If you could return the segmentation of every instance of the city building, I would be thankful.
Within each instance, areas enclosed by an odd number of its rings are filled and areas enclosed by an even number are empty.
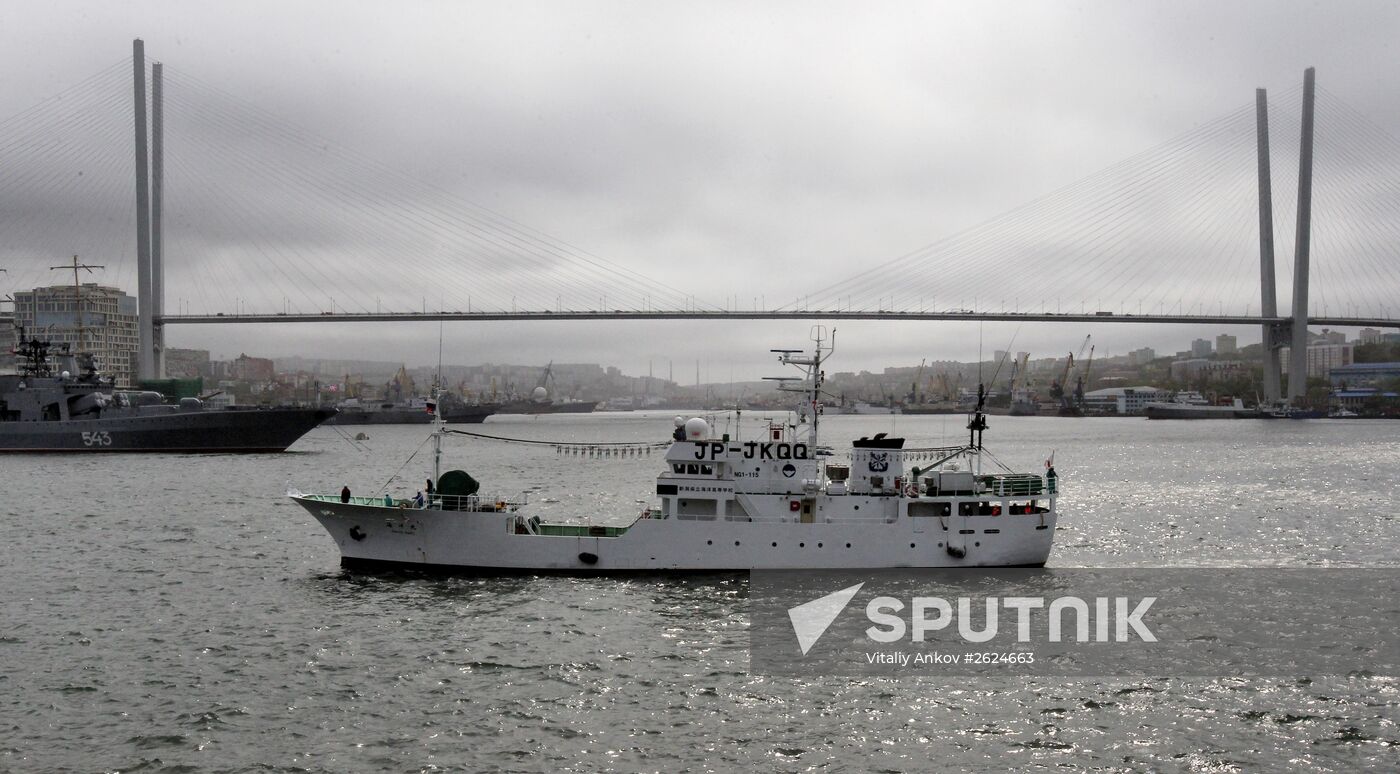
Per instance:
[[[185,378],[212,377],[210,352],[207,350],[183,349],[179,348],[168,348],[164,351],[166,376],[170,378]]]
[[[1355,363],[1331,368],[1327,374],[1333,386],[1340,389],[1377,388],[1385,386],[1387,382],[1400,380],[1400,362],[1376,362],[1372,363]]]
[[[1164,402],[1170,400],[1172,392],[1149,386],[1113,387],[1086,392],[1084,396],[1085,408],[1094,413],[1113,413],[1131,415],[1141,414],[1146,404],[1152,402]]]
[[[1382,339],[1382,334],[1380,330],[1371,328],[1363,328],[1359,333],[1359,342],[1363,344],[1371,344],[1380,343]]]
[[[0,315],[0,371],[9,371],[15,366],[15,359],[12,351],[17,344],[17,330],[14,324],[14,317],[10,315]]]
[[[1319,343],[1309,345],[1306,350],[1307,377],[1328,378],[1332,369],[1350,365],[1354,362],[1354,344]],[[1291,349],[1285,346],[1281,351],[1281,358],[1286,373],[1289,367]]]
[[[1132,366],[1142,366],[1147,364],[1156,359],[1156,353],[1151,347],[1144,347],[1129,353],[1129,364]]]
[[[1212,345],[1210,341],[1205,339],[1196,339],[1191,342],[1190,353],[1192,358],[1208,358],[1212,353]]]
[[[241,353],[239,357],[229,364],[229,375],[232,379],[248,382],[269,382],[273,380],[275,373],[274,361],[270,359],[253,357]]]
[[[15,325],[26,329],[26,334],[45,339],[56,345],[68,344],[73,352],[92,352],[98,369],[114,378],[118,386],[133,386],[135,378],[135,360],[139,337],[137,299],[114,287],[87,283],[77,287],[70,285],[57,285],[15,292]]]
[[[1221,334],[1216,337],[1215,347],[1217,355],[1233,355],[1238,352],[1237,337],[1229,334]]]

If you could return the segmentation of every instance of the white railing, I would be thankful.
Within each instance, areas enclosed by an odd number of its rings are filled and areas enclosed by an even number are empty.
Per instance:
[[[351,496],[347,500],[336,494],[305,494],[289,489],[288,495],[318,501],[332,503],[347,503],[352,505],[404,509],[430,509],[455,511],[488,512],[514,511],[528,504],[528,495],[524,493],[508,496],[498,496],[479,494],[465,496],[453,495],[425,495],[421,504],[414,497],[396,498],[389,494],[374,496]]]

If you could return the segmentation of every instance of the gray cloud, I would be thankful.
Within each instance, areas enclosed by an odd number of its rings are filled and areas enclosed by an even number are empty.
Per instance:
[[[10,71],[28,74],[0,89],[0,117],[9,115],[120,59],[138,34],[151,57],[407,175],[720,305],[778,304],[967,228],[1248,103],[1260,84],[1281,98],[1315,64],[1323,86],[1385,127],[1400,121],[1390,72],[1400,8],[1388,3],[1118,3],[886,4],[871,12],[853,4],[347,4],[343,3],[187,5],[152,2],[109,7],[77,3],[0,9],[0,54]],[[189,151],[171,171],[170,246],[204,262],[171,267],[172,295],[303,300],[391,297],[401,305],[426,295],[411,256],[450,251],[441,236],[414,232],[410,218],[377,238],[330,200],[308,205],[268,177],[242,176],[235,158],[212,158],[209,148],[285,150],[268,138],[239,136],[235,126],[169,118],[201,134],[170,145]],[[639,370],[644,354],[724,361],[805,336],[806,325],[757,324],[565,327],[541,325],[462,330],[465,360],[598,359]],[[435,359],[436,332],[312,326],[285,330],[173,328],[170,339],[233,349],[359,355],[369,347],[424,363]],[[930,356],[970,358],[975,327],[850,325],[845,347],[852,367]],[[1095,330],[1106,341],[1176,350],[1198,332],[1130,327]],[[1041,326],[1018,334],[1029,348],[1047,352],[1071,349],[1083,335],[1073,326]],[[94,224],[128,211],[130,194],[114,187],[113,202],[68,202]],[[1291,241],[1290,180],[1276,168],[1280,248]],[[273,271],[276,261],[298,260],[320,273],[289,290]],[[435,202],[429,192],[399,185],[392,206],[420,212]],[[25,215],[26,250],[43,248],[42,216]],[[93,238],[87,251],[124,250],[129,238]],[[1252,224],[1239,228],[1247,279]],[[985,326],[985,339],[1009,338],[1014,326]],[[477,269],[504,272],[513,267],[499,260]],[[1060,234],[1035,245],[1043,255]],[[1251,285],[1228,291],[1243,300]]]

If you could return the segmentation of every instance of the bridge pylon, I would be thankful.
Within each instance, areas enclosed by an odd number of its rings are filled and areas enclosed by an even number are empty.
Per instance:
[[[149,207],[150,201],[147,134],[147,111],[144,42],[137,38],[133,43],[133,72],[135,147],[138,289],[138,345],[136,369],[138,379],[152,379],[158,376],[155,365],[154,322],[155,317]]]
[[[1290,401],[1302,398],[1306,392],[1307,363],[1308,285],[1314,126],[1315,89],[1315,69],[1310,67],[1305,70],[1302,110],[1299,173],[1299,184],[1293,291],[1288,397]]]
[[[1274,259],[1274,228],[1273,224],[1267,96],[1266,89],[1256,89],[1256,107],[1260,248],[1261,284],[1261,316],[1267,318],[1277,317],[1276,278]],[[1265,401],[1276,402],[1281,398],[1281,375],[1280,348],[1283,337],[1276,324],[1265,322],[1262,327],[1263,371],[1263,388]]]

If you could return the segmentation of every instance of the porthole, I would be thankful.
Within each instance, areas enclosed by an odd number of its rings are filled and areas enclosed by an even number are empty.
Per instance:
[[[707,545],[713,545],[713,540],[707,540]]]
[[[822,548],[823,547],[823,543],[819,542],[817,545],[818,548]]]
[[[737,547],[740,546],[740,541],[735,541],[734,545]]]
[[[805,548],[805,542],[800,542],[799,545],[800,548]]]
[[[974,544],[975,547],[980,547],[980,541],[975,541]]]
[[[777,547],[777,543],[776,542],[772,542],[772,547]]]
[[[850,543],[846,543],[846,548],[848,548],[848,549],[852,547],[852,544]]]
[[[915,543],[911,543],[910,546],[911,550],[912,549],[916,547],[916,544]]]

